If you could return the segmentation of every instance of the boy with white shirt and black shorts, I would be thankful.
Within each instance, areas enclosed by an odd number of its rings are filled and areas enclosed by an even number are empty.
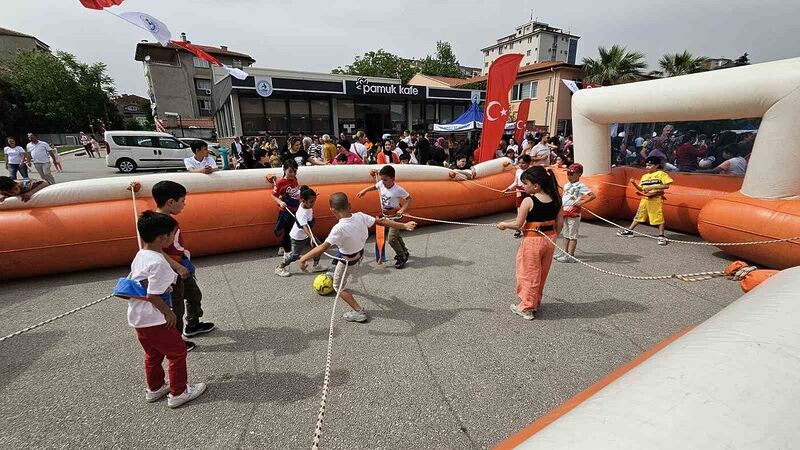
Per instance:
[[[369,319],[364,309],[356,301],[352,293],[346,289],[345,270],[348,277],[355,278],[359,273],[359,264],[363,256],[365,243],[369,235],[369,228],[376,224],[396,229],[404,229],[412,232],[416,226],[416,222],[400,223],[384,218],[376,218],[360,212],[352,213],[350,203],[345,193],[338,192],[331,195],[329,199],[329,205],[332,212],[338,221],[324,242],[301,257],[299,261],[301,270],[306,271],[308,261],[319,257],[334,245],[338,248],[336,255],[337,260],[334,271],[331,275],[333,279],[333,286],[340,296],[352,309],[342,316],[346,321],[363,323]]]
[[[379,191],[383,217],[395,220],[399,220],[407,209],[411,206],[412,199],[409,193],[395,182],[395,169],[390,165],[386,165],[379,170],[380,181],[377,181],[375,185],[365,188],[358,193],[359,198],[363,197],[366,193],[373,191]],[[408,260],[409,252],[400,234],[400,230],[392,227],[389,231],[387,241],[396,253],[395,260],[396,260],[395,267],[399,269],[403,268]]]
[[[171,286],[176,280],[177,276],[161,251],[173,243],[178,224],[171,216],[151,211],[144,211],[136,224],[144,245],[131,264],[131,279],[146,287],[147,294],[145,299],[137,299],[129,298],[127,314],[129,325],[135,328],[138,339],[145,353],[144,362],[147,386],[145,397],[147,402],[155,402],[168,393],[168,407],[175,408],[200,396],[207,389],[204,383],[187,385],[187,349],[176,326],[176,316],[171,309]],[[169,383],[164,380],[165,375],[162,365],[165,356],[168,361]]]

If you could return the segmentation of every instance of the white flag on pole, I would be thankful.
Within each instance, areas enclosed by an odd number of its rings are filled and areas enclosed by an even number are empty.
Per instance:
[[[223,68],[228,71],[230,75],[240,80],[245,80],[249,75],[244,71],[240,69],[231,67],[223,64]]]
[[[572,93],[576,93],[579,89],[579,88],[576,83],[572,80],[568,80],[564,79],[563,82],[568,88]]]
[[[118,14],[118,16],[134,25],[143,29],[151,33],[162,46],[167,46],[171,38],[171,33],[165,24],[157,19],[147,14],[138,12],[125,12]]]

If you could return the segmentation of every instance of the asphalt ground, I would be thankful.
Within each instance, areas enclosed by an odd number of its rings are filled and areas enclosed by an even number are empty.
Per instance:
[[[106,166],[105,155],[105,151],[101,151],[103,156],[99,158],[89,158],[84,150],[61,154],[63,172],[56,172],[55,167],[51,167],[52,171],[57,183],[90,179],[123,176],[129,176],[129,174],[122,174],[115,168]],[[173,172],[177,170],[153,170],[139,170],[134,173],[146,173]],[[35,180],[40,178],[34,167],[32,165],[29,169],[29,176]],[[6,171],[0,167],[0,174],[7,175]]]
[[[642,352],[685,327],[704,321],[741,295],[738,284],[723,278],[693,283],[678,281],[632,281],[605,275],[576,264],[553,264],[538,320],[527,322],[509,312],[509,305],[515,303],[514,260],[519,241],[493,228],[432,225],[404,235],[412,257],[404,270],[376,265],[370,243],[361,279],[351,287],[372,318],[367,324],[347,323],[340,318],[347,305],[339,302],[335,324],[331,385],[322,436],[322,448],[490,448]],[[188,357],[190,381],[209,383],[206,395],[176,410],[168,410],[165,400],[145,404],[141,349],[126,321],[125,301],[111,299],[0,344],[0,448],[309,448],[320,401],[332,297],[319,297],[310,287],[315,274],[302,274],[294,264],[292,278],[279,278],[272,272],[279,259],[273,248],[196,259],[206,319],[215,322],[218,329],[194,340],[199,345]],[[583,222],[577,256],[603,268],[636,275],[722,270],[729,260],[714,247],[671,244],[662,248],[647,238],[616,238],[613,227]],[[5,282],[0,292],[0,337],[109,294],[117,278],[127,276],[127,267]],[[511,216],[507,214],[472,219],[489,224]],[[699,238],[668,233],[671,237]]]

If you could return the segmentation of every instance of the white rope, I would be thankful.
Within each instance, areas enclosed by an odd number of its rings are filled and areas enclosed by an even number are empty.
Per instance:
[[[547,239],[555,248],[579,263],[594,270],[610,275],[622,278],[643,281],[652,281],[674,279],[678,279],[689,282],[705,280],[725,275],[723,271],[704,272],[681,274],[677,274],[654,276],[635,276],[609,271],[585,262],[569,254],[539,229],[527,229],[526,231],[536,231]],[[473,226],[496,227],[496,224],[469,223],[426,218],[406,214],[407,217],[433,222],[456,225],[469,226]]]
[[[13,337],[17,336],[42,326],[64,317],[81,310],[99,303],[113,297],[113,295],[109,295],[107,296],[71,310],[54,317],[38,323],[34,325],[28,327],[6,336],[0,338],[0,342],[2,342]]]
[[[514,194],[514,192],[507,192],[507,191],[494,188],[482,184],[475,181],[471,179],[466,178],[462,180],[455,180],[458,181],[465,181],[495,192],[497,192],[504,195]]]
[[[687,241],[663,237],[665,240],[676,243],[694,245],[707,246],[715,246],[719,247],[724,246],[735,246],[758,245],[796,241],[800,241],[800,237],[796,237],[755,241],[737,242],[721,242]],[[634,234],[653,239],[659,239],[659,236],[655,236],[650,234],[641,232],[627,228],[601,216],[582,206],[582,209],[602,221],[624,230],[630,231]]]
[[[138,246],[140,251],[142,248],[141,237],[138,228],[138,219],[139,219],[137,207],[136,202],[135,182],[132,182],[129,187],[132,193],[132,198],[134,217],[134,227],[136,231],[137,241]]]

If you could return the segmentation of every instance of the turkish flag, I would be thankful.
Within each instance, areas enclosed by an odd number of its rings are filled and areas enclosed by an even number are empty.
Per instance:
[[[125,0],[80,0],[81,4],[85,7],[89,9],[100,10],[105,9],[103,8],[119,5]]]
[[[484,114],[483,129],[478,153],[480,162],[491,160],[494,156],[503,133],[508,118],[509,106],[509,92],[515,80],[520,63],[523,58],[523,54],[508,54],[498,58],[491,64],[488,75],[486,99],[486,108]]]
[[[517,111],[516,129],[515,131],[514,138],[518,146],[521,143],[525,133],[530,107],[530,103],[532,101],[528,98],[521,102]]]
[[[172,40],[171,43],[180,47],[194,54],[199,58],[208,62],[214,64],[218,66],[224,66],[221,62],[211,55],[204,51],[198,47],[188,42],[182,41],[178,41]]]

